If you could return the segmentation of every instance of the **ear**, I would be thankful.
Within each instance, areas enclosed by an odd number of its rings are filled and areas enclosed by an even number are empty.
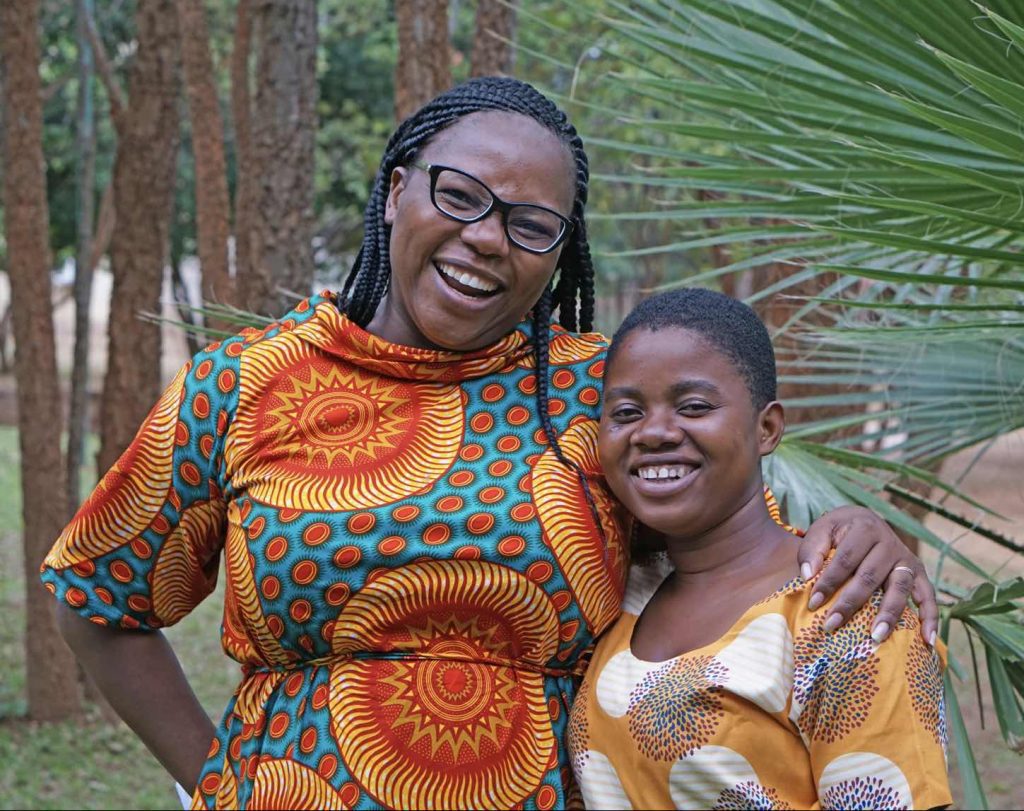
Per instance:
[[[398,201],[407,183],[409,175],[409,170],[405,167],[397,167],[391,172],[389,193],[386,200],[384,220],[387,225],[392,225],[397,214]]]
[[[758,416],[758,436],[759,452],[761,456],[769,455],[775,450],[782,438],[785,430],[785,418],[784,409],[781,403],[777,401],[772,401],[765,406]]]

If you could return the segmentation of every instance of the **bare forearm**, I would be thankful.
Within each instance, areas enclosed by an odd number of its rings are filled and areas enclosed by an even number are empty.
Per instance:
[[[196,698],[170,645],[162,633],[123,631],[100,627],[61,607],[58,618],[62,634],[100,691],[118,714],[140,738],[176,781],[188,790],[192,791],[216,730]]]

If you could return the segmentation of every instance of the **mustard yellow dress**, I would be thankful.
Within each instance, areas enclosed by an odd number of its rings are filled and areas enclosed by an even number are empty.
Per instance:
[[[878,646],[868,636],[879,601],[879,594],[844,627],[829,635],[822,629],[827,607],[812,613],[806,608],[812,582],[796,579],[746,611],[724,636],[708,645],[663,662],[647,662],[632,655],[630,643],[639,615],[671,568],[664,555],[648,566],[632,566],[621,618],[600,641],[570,715],[569,751],[587,808],[807,809],[812,808],[929,808],[950,803],[945,754],[946,732],[940,656],[921,640],[917,615],[907,609],[890,639]]]

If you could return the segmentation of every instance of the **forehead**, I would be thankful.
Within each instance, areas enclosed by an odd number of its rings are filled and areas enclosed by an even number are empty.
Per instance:
[[[746,383],[741,371],[729,356],[698,332],[680,327],[661,328],[656,331],[638,327],[616,342],[611,361],[606,370],[604,383],[606,390],[616,386],[627,386],[642,391],[660,391],[684,379],[701,378],[712,382],[724,390],[736,385],[746,392]]]
[[[557,135],[530,117],[521,114],[496,111],[484,111],[470,114],[458,120],[435,136],[423,150],[423,158],[429,162],[445,164],[473,174],[489,185],[499,196],[512,200],[546,203],[568,213],[575,198],[575,165],[570,149]]]

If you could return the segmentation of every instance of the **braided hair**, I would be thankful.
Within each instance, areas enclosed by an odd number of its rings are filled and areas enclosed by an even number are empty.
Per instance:
[[[338,305],[344,313],[364,328],[372,319],[390,284],[391,270],[389,250],[390,228],[385,222],[385,206],[394,169],[409,164],[424,147],[444,129],[469,114],[486,111],[508,112],[527,116],[551,131],[569,148],[575,164],[575,196],[571,218],[574,227],[559,257],[557,285],[548,285],[533,309],[533,344],[537,378],[537,408],[547,441],[561,463],[574,470],[580,481],[597,528],[604,541],[604,532],[586,476],[578,465],[563,454],[550,418],[548,396],[550,320],[557,309],[558,323],[568,331],[593,330],[594,298],[594,272],[587,236],[585,209],[588,193],[589,165],[582,141],[564,112],[528,83],[508,77],[484,77],[468,80],[435,98],[402,122],[387,143],[365,211],[363,242],[345,282]]]

